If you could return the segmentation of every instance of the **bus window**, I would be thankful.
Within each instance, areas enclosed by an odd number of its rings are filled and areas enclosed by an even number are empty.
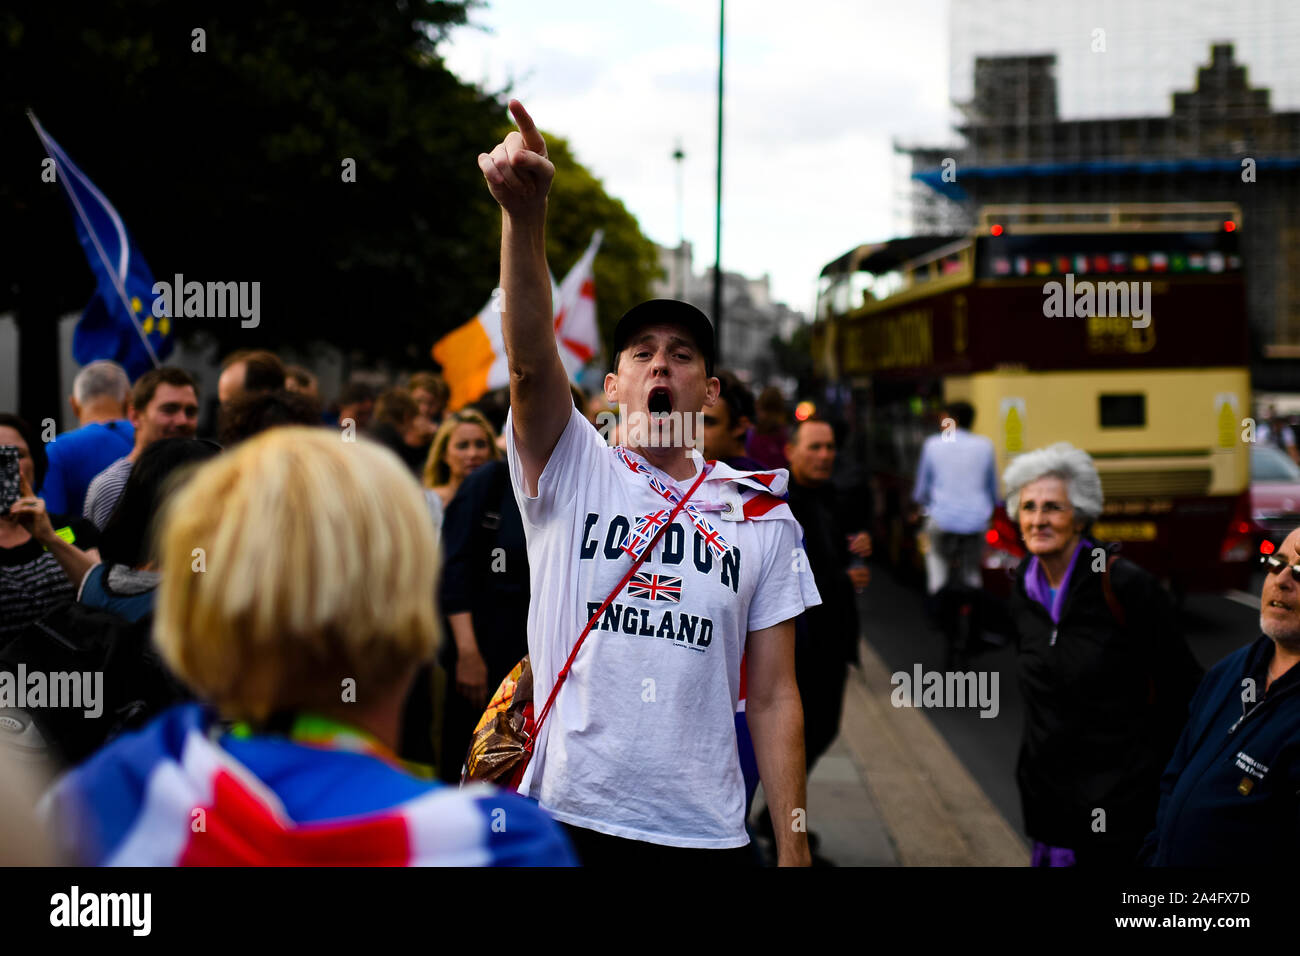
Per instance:
[[[895,270],[869,276],[867,287],[873,299],[882,300],[887,298],[904,287],[904,279],[901,271]]]
[[[867,273],[857,272],[852,275],[851,284],[852,291],[847,305],[850,310],[872,302],[879,297],[874,288],[875,284],[874,277]]]
[[[1145,393],[1137,394],[1104,394],[1099,396],[1100,427],[1105,428],[1119,428],[1146,427]]]

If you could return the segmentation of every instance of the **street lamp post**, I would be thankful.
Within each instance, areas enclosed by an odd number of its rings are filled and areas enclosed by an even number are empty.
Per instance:
[[[671,156],[676,165],[677,211],[679,240],[675,255],[675,297],[679,300],[685,300],[685,281],[683,265],[684,259],[684,225],[683,218],[684,196],[683,165],[685,155],[679,139]]]
[[[715,354],[717,362],[721,361],[723,340],[722,333],[722,280],[721,257],[721,219],[723,152],[723,82],[725,18],[725,0],[719,0],[719,51],[718,74],[717,129],[716,197],[715,210],[715,259],[713,275],[712,308],[715,339]]]

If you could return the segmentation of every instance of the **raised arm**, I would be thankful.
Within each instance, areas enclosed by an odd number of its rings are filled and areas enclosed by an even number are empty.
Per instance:
[[[9,520],[22,525],[56,560],[74,587],[79,587],[87,571],[100,562],[97,549],[87,552],[67,542],[57,534],[50,520],[45,501],[36,497],[26,479],[20,476],[20,492],[22,496],[14,502],[10,509]]]
[[[566,375],[559,356],[554,335],[550,279],[545,254],[545,226],[547,196],[554,173],[543,138],[519,100],[511,100],[509,105],[519,129],[511,132],[490,153],[478,155],[478,163],[494,199],[501,205],[503,218],[501,255],[502,325],[510,377],[511,408],[516,443],[529,496],[537,494],[537,481],[570,418],[572,405]]]

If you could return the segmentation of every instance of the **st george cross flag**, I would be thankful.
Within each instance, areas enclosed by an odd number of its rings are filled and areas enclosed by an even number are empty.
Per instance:
[[[297,865],[402,866],[573,865],[576,860],[559,826],[532,801],[482,783],[459,789],[415,777],[371,754],[311,745],[269,734],[241,738],[217,732],[212,714],[195,703],[169,709],[139,731],[113,741],[56,783],[39,808],[67,861],[81,865],[148,866],[272,866]]]
[[[583,255],[568,273],[560,285],[555,320],[555,329],[560,356],[571,381],[576,381],[586,365],[601,354],[596,312],[594,275],[594,260],[603,238],[603,231],[597,230]]]
[[[107,198],[71,160],[29,110],[28,117],[54,165],[55,179],[61,184],[72,209],[76,231],[98,286],[74,331],[73,354],[79,365],[99,359],[111,359],[124,367],[132,381],[161,362],[173,349],[170,316],[154,317],[154,280],[151,271],[127,232],[121,218]]]
[[[502,291],[494,291],[487,304],[469,321],[438,340],[432,348],[432,356],[443,368],[443,376],[450,388],[449,409],[457,410],[489,391],[507,386],[509,382],[501,322]],[[596,320],[593,263],[604,232],[597,230],[587,250],[558,286],[552,276],[553,317],[559,353],[571,380],[576,380],[586,363],[600,354],[599,334]]]

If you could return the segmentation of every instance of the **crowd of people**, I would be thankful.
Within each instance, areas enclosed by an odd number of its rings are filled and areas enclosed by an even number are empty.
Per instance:
[[[316,376],[263,350],[235,352],[221,364],[215,438],[199,437],[200,384],[182,368],[159,367],[133,382],[111,361],[82,368],[69,397],[80,426],[46,440],[19,416],[0,414],[0,445],[15,448],[16,493],[0,512],[0,672],[100,674],[103,694],[82,709],[38,705],[5,709],[13,745],[1,759],[58,768],[39,813],[53,849],[24,844],[22,854],[87,864],[754,865],[750,809],[761,782],[766,808],[759,821],[783,866],[815,861],[818,838],[806,828],[807,774],[838,735],[847,676],[859,652],[858,594],[870,585],[871,505],[835,481],[839,428],[814,414],[795,419],[779,389],[752,390],[719,367],[710,321],[686,302],[649,300],[617,321],[602,393],[587,395],[570,382],[555,347],[543,227],[553,168],[529,115],[512,101],[519,128],[477,161],[502,214],[502,333],[512,370],[510,391],[452,410],[444,380],[426,371],[383,391],[351,381],[326,415]],[[1283,858],[1294,846],[1300,716],[1300,530],[1274,556],[1261,598],[1261,638],[1201,676],[1159,582],[1095,542],[1102,484],[1087,454],[1062,443],[1017,456],[998,481],[991,442],[972,433],[972,408],[958,401],[922,452],[913,497],[930,542],[930,594],[979,586],[980,540],[1000,500],[1030,553],[1017,571],[1004,623],[1015,640],[1026,718],[1017,775],[1035,866],[1226,863],[1247,843]],[[466,758],[526,656],[533,688],[517,793],[477,781]],[[703,411],[698,447],[668,430],[671,413]],[[613,408],[625,417],[611,442],[600,424]]]
[[[102,668],[107,684],[108,715],[95,721],[6,711],[26,725],[19,752],[51,771],[65,771],[45,820],[63,858],[80,862],[175,862],[86,837],[126,813],[157,820],[145,799],[149,774],[168,761],[184,764],[173,735],[227,728],[218,745],[257,775],[273,766],[271,740],[346,751],[362,736],[377,794],[358,783],[354,806],[339,798],[327,809],[292,803],[296,793],[348,761],[320,755],[280,797],[297,824],[348,811],[406,812],[382,803],[400,790],[405,799],[427,790],[377,781],[400,771],[427,788],[460,785],[467,748],[492,693],[529,649],[529,617],[534,598],[526,522],[512,482],[502,418],[511,404],[495,395],[453,412],[443,379],[425,371],[382,393],[359,381],[343,386],[334,416],[325,412],[314,375],[261,350],[231,354],[221,365],[213,437],[199,437],[200,385],[181,367],[157,367],[132,383],[116,363],[97,360],[78,372],[70,400],[81,425],[44,442],[27,421],[0,415],[0,444],[17,448],[22,491],[0,520],[0,668]],[[730,466],[732,475],[789,473],[790,544],[807,548],[807,613],[792,614],[794,683],[806,706],[800,778],[836,736],[847,666],[857,653],[854,592],[867,584],[865,514],[830,483],[835,437],[829,422],[790,422],[775,388],[763,395],[771,442],[755,442],[755,397],[737,376],[718,369],[719,400],[705,412],[699,439],[703,458]],[[747,817],[760,777],[743,703],[723,686],[729,728],[736,736]],[[409,548],[393,540],[411,529],[412,515],[398,507],[415,490],[438,563],[422,590]],[[610,400],[564,384],[574,415],[594,437]],[[434,625],[398,648],[384,646],[385,632],[415,615],[412,600],[434,615]],[[583,837],[530,837],[544,853],[531,862],[568,862]],[[99,792],[128,756],[142,764],[131,795]],[[486,859],[529,862],[514,844],[479,840]],[[273,862],[272,857],[224,857],[225,848],[196,849],[186,860]],[[373,709],[331,699],[350,676]],[[353,473],[366,474],[377,511],[367,514]],[[299,726],[330,726],[328,747]],[[82,649],[70,657],[51,653],[51,639]],[[361,656],[390,662],[380,675]],[[307,623],[275,616],[305,613]],[[708,560],[697,542],[693,563]],[[835,633],[829,645],[811,635]]]

